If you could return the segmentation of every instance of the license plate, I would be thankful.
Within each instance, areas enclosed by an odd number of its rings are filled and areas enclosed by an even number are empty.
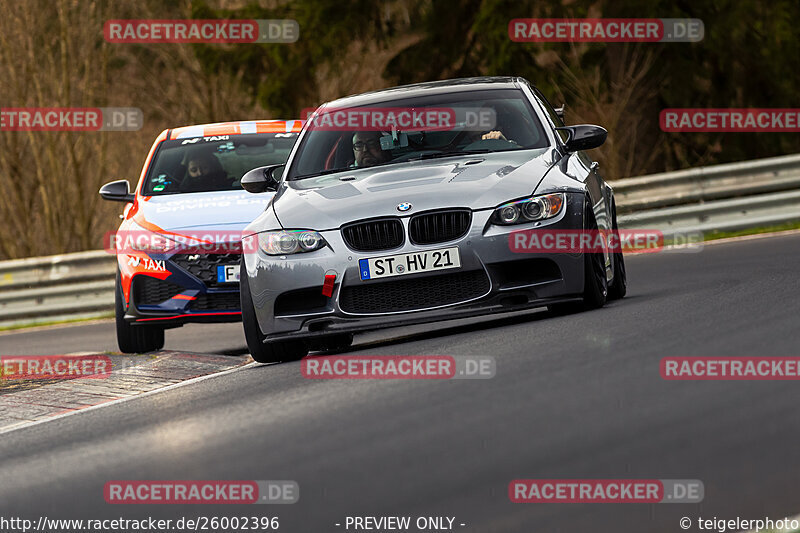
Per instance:
[[[221,265],[217,266],[217,282],[221,283],[232,282],[240,282],[240,265],[236,264],[234,265]]]
[[[359,260],[360,274],[362,280],[366,280],[448,269],[461,267],[458,247],[425,251]]]

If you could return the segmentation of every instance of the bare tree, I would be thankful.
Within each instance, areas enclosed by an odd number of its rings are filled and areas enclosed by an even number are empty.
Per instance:
[[[0,131],[0,217],[5,231],[0,234],[0,259],[101,248],[103,233],[115,229],[120,206],[102,202],[96,192],[104,182],[125,177],[135,184],[151,142],[163,128],[223,120],[266,118],[266,112],[255,104],[252,95],[242,86],[241,74],[209,72],[202,67],[189,44],[142,45],[105,43],[102,30],[108,18],[164,18],[168,9],[170,18],[191,18],[190,2],[167,6],[153,0],[145,2],[126,1],[111,3],[94,0],[0,0],[0,68],[4,78],[0,88],[0,106],[22,108],[79,107],[138,107],[144,112],[145,122],[141,132],[58,132]]]
[[[551,55],[560,68],[557,76],[564,81],[559,88],[558,100],[568,102],[567,111],[569,123],[593,123],[601,125],[610,132],[606,144],[597,151],[596,156],[604,169],[604,175],[609,179],[617,179],[643,173],[652,167],[654,161],[664,153],[663,138],[658,140],[643,136],[653,116],[658,116],[657,94],[657,78],[652,74],[657,61],[656,53],[639,45],[611,45],[606,48],[605,63],[586,66],[585,56],[588,46],[583,43],[574,43],[565,56]]]

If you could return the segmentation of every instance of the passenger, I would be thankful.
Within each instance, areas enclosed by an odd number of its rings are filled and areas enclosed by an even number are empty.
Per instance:
[[[495,130],[486,133],[482,135],[481,140],[492,140],[490,139],[504,140],[508,141],[501,131]]]
[[[515,142],[507,138],[504,134],[503,120],[501,120],[502,115],[496,108],[490,105],[485,105],[480,109],[479,113],[490,113],[493,118],[494,116],[494,129],[482,134],[479,130],[473,137],[473,142],[480,140],[501,140],[511,142]]]

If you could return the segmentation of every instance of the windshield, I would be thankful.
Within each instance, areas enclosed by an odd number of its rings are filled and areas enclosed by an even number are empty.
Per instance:
[[[299,133],[286,133],[267,133],[236,135],[226,135],[180,139],[163,142],[149,171],[141,193],[145,196],[152,196],[196,192],[241,190],[240,180],[244,173],[254,168],[269,165],[285,163]]]
[[[384,102],[377,106],[325,109],[308,124],[306,133],[288,174],[288,179],[293,180],[353,169],[458,155],[547,147],[548,142],[540,122],[522,91],[513,89],[462,92]]]

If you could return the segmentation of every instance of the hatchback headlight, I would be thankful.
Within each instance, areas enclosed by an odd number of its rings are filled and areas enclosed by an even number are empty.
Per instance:
[[[161,254],[169,252],[178,246],[178,243],[162,234],[148,230],[131,221],[127,230],[120,232],[117,237],[118,251],[123,253],[140,252],[154,253]]]
[[[565,197],[564,193],[551,194],[535,196],[521,200],[504,204],[495,209],[491,219],[492,223],[500,225],[512,225],[533,222],[554,217],[560,213],[565,203]]]
[[[325,246],[326,242],[318,232],[310,230],[282,230],[278,231],[269,231],[258,234],[259,246],[267,255],[285,255],[309,252],[319,249]]]

